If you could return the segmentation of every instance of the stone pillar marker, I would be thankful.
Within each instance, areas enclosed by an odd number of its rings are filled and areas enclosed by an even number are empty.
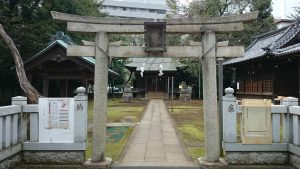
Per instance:
[[[22,111],[21,116],[21,120],[20,118],[21,122],[19,123],[21,123],[19,131],[22,133],[18,134],[18,137],[19,135],[18,141],[26,141],[27,139],[27,127],[28,129],[27,125],[29,118],[29,114],[27,113],[23,113]],[[27,104],[27,97],[19,96],[15,97],[13,97],[12,100],[12,105],[18,105],[23,106]]]
[[[94,101],[93,124],[93,143],[92,158],[92,162],[101,162],[105,160],[105,156],[104,151],[105,153],[106,135],[106,131],[107,109],[107,97],[108,75],[108,57],[106,53],[108,49],[109,39],[108,34],[104,32],[98,32],[96,35],[95,59],[96,59],[95,68],[94,94]]]
[[[237,141],[237,121],[236,123],[237,115],[237,108],[236,97],[234,97],[233,92],[234,94],[234,89],[232,88],[226,88],[225,91],[226,95],[224,96],[223,97],[223,107],[222,105],[223,109],[223,141],[227,143],[236,143]]]
[[[74,141],[80,143],[87,141],[87,105],[88,99],[86,94],[85,96],[86,89],[83,87],[78,87],[76,90],[77,95],[74,98],[74,114],[75,112],[74,119],[74,123],[75,121],[74,128]]]
[[[219,135],[220,131],[219,130],[219,116],[217,108],[217,85],[216,76],[217,78],[216,71],[216,37],[215,32],[211,31],[206,31],[202,36],[203,49],[203,53],[207,53],[203,58],[202,66],[203,70],[203,97],[205,98],[203,102],[204,110],[204,118],[205,140],[205,160],[209,162],[215,162],[219,161],[220,150]]]

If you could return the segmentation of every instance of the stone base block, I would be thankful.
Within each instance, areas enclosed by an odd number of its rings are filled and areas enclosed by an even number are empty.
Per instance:
[[[84,163],[85,153],[84,151],[24,151],[23,154],[23,159],[26,164],[40,164],[59,165],[72,165],[77,164],[81,165]]]
[[[190,101],[191,99],[191,94],[180,94],[179,100],[182,101]]]
[[[288,153],[286,152],[226,152],[226,161],[228,164],[241,165],[253,165],[251,164],[258,165],[262,165],[266,164],[271,165],[277,165],[288,164],[289,162],[288,157]]]
[[[297,169],[300,169],[300,157],[294,154],[290,153],[289,157],[290,163],[291,165]]]
[[[17,153],[19,154],[16,154],[4,160],[0,161],[0,169],[16,168],[15,167],[15,166],[20,165],[22,158],[21,153]]]
[[[83,165],[23,165],[21,166],[20,166],[16,168],[13,169],[83,169]]]
[[[226,169],[295,169],[291,166],[287,165],[228,165],[228,168]]]
[[[91,159],[90,159],[84,163],[84,169],[109,169],[111,168],[112,160],[111,158],[107,157],[106,156],[105,161],[101,162],[92,162]]]
[[[225,161],[224,159],[221,159],[217,162],[209,162],[207,161],[203,158],[199,158],[198,161],[199,165],[201,169],[227,169],[228,165]]]

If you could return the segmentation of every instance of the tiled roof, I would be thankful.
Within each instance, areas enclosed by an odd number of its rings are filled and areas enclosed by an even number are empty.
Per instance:
[[[275,52],[273,53],[277,56],[281,56],[290,54],[298,52],[300,52],[300,43],[298,43],[296,44],[291,46],[287,46],[289,47],[279,49]]]
[[[30,58],[23,63],[26,64],[27,64],[39,57],[44,53],[46,52],[53,47],[53,46],[58,45],[64,48],[65,50],[70,45],[65,42],[66,41],[60,40],[56,40],[51,43],[45,48],[35,55]],[[77,57],[79,58],[86,62],[90,64],[95,65],[95,61],[94,57]],[[109,73],[119,76],[120,75],[116,72],[110,69],[109,68]]]
[[[177,67],[182,67],[183,65],[174,59],[170,58],[133,58],[132,61],[132,63],[127,64],[126,67],[136,67],[137,72],[138,71],[141,71],[141,67],[145,64],[144,69],[144,71],[159,71],[160,69],[160,65],[162,65],[164,71],[177,71]]]
[[[272,31],[262,35],[256,37],[254,41],[252,43],[245,51],[244,55],[240,57],[228,60],[229,61],[224,62],[224,65],[229,65],[246,61],[258,58],[265,56],[268,52],[271,54],[277,55],[278,56],[286,54],[293,52],[299,51],[299,49],[293,49],[291,45],[289,49],[289,47],[287,48],[282,48],[282,47],[294,38],[300,31],[300,24],[299,22],[295,22],[289,26],[278,30]],[[300,45],[298,44],[292,46],[298,46]]]

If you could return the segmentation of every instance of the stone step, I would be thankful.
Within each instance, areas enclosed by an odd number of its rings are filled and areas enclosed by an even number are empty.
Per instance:
[[[289,165],[231,165],[229,166],[228,166],[225,168],[223,169],[295,169],[295,168]]]
[[[84,169],[83,165],[20,165],[22,166],[15,167],[15,169]]]
[[[222,168],[211,168],[214,169],[295,169],[294,167],[287,165],[232,165]],[[113,166],[112,169],[202,169],[199,167],[191,167],[173,166],[175,167],[169,166]]]
[[[176,166],[172,166],[174,167],[170,166],[114,166],[110,169],[199,169],[199,167],[192,167]]]

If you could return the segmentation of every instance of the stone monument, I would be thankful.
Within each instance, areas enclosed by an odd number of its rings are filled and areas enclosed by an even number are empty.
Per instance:
[[[124,89],[123,93],[122,98],[124,102],[131,102],[133,98],[133,96],[131,88],[132,87],[126,86]]]
[[[182,82],[182,87],[180,91],[180,95],[179,100],[182,101],[190,101],[191,99],[191,92],[190,87],[189,89],[186,83],[187,82]]]

